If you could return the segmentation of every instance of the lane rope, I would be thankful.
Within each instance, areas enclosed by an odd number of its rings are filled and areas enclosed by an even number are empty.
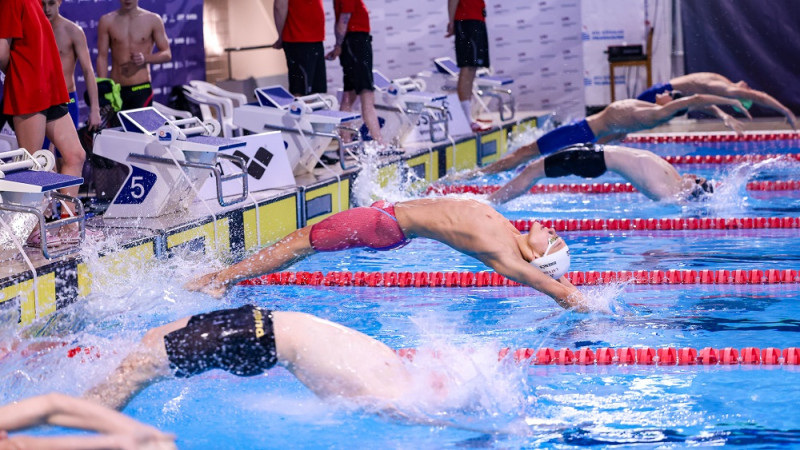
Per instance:
[[[492,271],[473,272],[469,271],[453,272],[448,271],[414,272],[406,271],[364,272],[332,271],[325,274],[320,271],[311,272],[301,271],[286,271],[264,275],[239,282],[239,286],[285,285],[380,287],[515,287],[524,285]],[[666,270],[606,271],[571,271],[565,275],[571,283],[577,286],[629,282],[635,284],[657,285],[718,284],[751,285],[756,284],[791,284],[800,283],[800,271],[793,269],[715,269],[692,270],[688,269],[671,269]]]
[[[581,194],[635,193],[639,191],[630,183],[588,183],[584,184],[577,183],[573,184],[536,184],[527,192],[530,194],[566,193]],[[436,194],[440,195],[457,194],[469,194],[484,195],[496,192],[501,187],[496,185],[432,185],[427,188],[425,195]],[[750,191],[793,191],[800,190],[800,180],[786,180],[776,181],[767,180],[747,182],[746,189]]]
[[[566,231],[618,230],[625,231],[661,231],[676,230],[680,231],[709,230],[773,229],[785,229],[800,228],[800,217],[747,217],[733,218],[711,217],[697,218],[692,217],[688,218],[643,218],[549,219],[539,220],[517,219],[509,221],[520,231],[529,231],[533,223],[538,222],[545,227],[552,228],[559,232]]]
[[[796,140],[800,139],[800,132],[796,131],[766,131],[762,132],[749,132],[742,135],[738,135],[734,132],[712,133],[657,133],[629,135],[622,141],[626,143],[696,143],[733,142],[767,141],[780,140]]]
[[[544,347],[539,349],[529,348],[510,349],[506,348],[499,350],[498,359],[513,358],[515,362],[536,365],[579,365],[586,366],[621,365],[651,365],[665,366],[688,365],[714,365],[725,366],[729,365],[768,366],[784,365],[789,366],[800,366],[800,347],[789,347],[782,349],[775,347],[760,348],[756,347],[746,347],[739,349],[731,347],[719,348],[707,347],[699,349],[690,347],[680,348],[671,347],[657,348],[646,347],[642,348],[623,347],[619,348],[597,348],[593,350],[585,347],[580,349],[561,348],[559,349]],[[397,355],[412,361],[418,352],[415,348],[395,350]]]
[[[587,347],[578,349],[541,347],[537,349],[531,348],[503,348],[498,353],[498,361],[511,357],[516,363],[535,365],[551,365],[602,366],[609,365],[630,366],[634,365],[665,366],[709,365],[728,366],[737,365],[760,366],[800,366],[800,348],[796,347],[781,348],[777,347],[746,347],[739,349],[732,347],[719,348],[707,347],[699,349],[691,347],[678,348],[672,347],[654,348],[650,347],[638,348],[628,347],[614,348],[604,347],[592,349]],[[66,351],[66,358],[78,360],[83,363],[100,359],[103,354],[97,346],[73,346]],[[394,351],[400,357],[413,361],[419,352],[413,348],[402,348]],[[435,350],[431,355],[436,356]]]

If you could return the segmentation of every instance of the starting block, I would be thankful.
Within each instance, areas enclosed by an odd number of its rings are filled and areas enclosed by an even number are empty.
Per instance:
[[[498,102],[498,111],[502,121],[512,120],[515,115],[515,100],[512,92],[507,86],[513,83],[513,79],[509,77],[497,76],[491,74],[489,70],[485,68],[481,68],[477,72],[474,82],[474,86],[473,93],[476,99],[481,105],[483,109],[489,111],[487,103],[483,101],[482,97],[486,97],[495,98]],[[455,61],[448,57],[441,57],[434,59],[434,64],[438,73],[442,74],[451,79],[457,80],[460,70]]]
[[[255,93],[258,102],[244,105],[234,109],[234,124],[250,132],[259,133],[266,131],[277,130],[282,132],[293,173],[299,175],[312,172],[321,155],[335,140],[342,170],[353,168],[345,164],[346,152],[352,150],[358,153],[363,147],[358,129],[344,125],[362,118],[359,113],[338,111],[338,103],[333,96],[317,94],[296,98],[280,85],[256,88]],[[341,136],[342,130],[352,133],[354,141],[345,144]]]
[[[384,119],[382,130],[385,136],[404,144],[407,138],[418,124],[425,122],[428,126],[428,138],[434,143],[448,139],[449,131],[448,112],[446,106],[436,106],[436,102],[441,103],[448,97],[444,94],[436,94],[425,92],[425,86],[423,81],[418,79],[404,78],[390,80],[377,70],[373,70],[373,82],[376,89],[381,95],[376,95],[375,107],[379,112],[379,116]],[[440,130],[440,135],[436,134],[436,129]]]
[[[79,199],[54,192],[58,189],[83,184],[83,178],[49,172],[55,166],[55,159],[49,150],[40,150],[31,155],[24,149],[8,151],[0,152],[0,219],[0,253],[5,255],[19,251],[14,241],[24,243],[37,224],[41,231],[41,250],[44,257],[50,259],[73,253],[79,249],[85,237],[85,222],[83,206]],[[48,251],[47,231],[54,230],[77,222],[79,226],[79,239],[71,245],[63,246],[56,251]],[[49,202],[64,202],[72,205],[73,216],[49,222],[46,222],[43,212]]]
[[[119,189],[105,213],[104,218],[150,218],[186,210],[197,197],[197,192],[207,180],[209,172],[215,177],[218,203],[224,207],[244,201],[249,193],[244,159],[219,152],[244,147],[246,143],[235,139],[216,137],[220,129],[219,123],[213,120],[203,122],[195,118],[170,121],[153,107],[118,112],[121,128],[102,130],[95,138],[94,153],[128,167],[128,177]],[[238,196],[226,202],[223,192],[223,182],[241,180],[241,189],[237,189]],[[226,174],[222,173],[217,163],[221,159],[227,160],[240,170]]]

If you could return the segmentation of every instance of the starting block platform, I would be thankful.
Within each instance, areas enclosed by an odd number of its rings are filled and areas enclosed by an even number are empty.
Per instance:
[[[418,140],[427,140],[433,143],[446,140],[450,134],[447,107],[442,104],[448,96],[442,93],[432,93],[424,91],[424,83],[410,78],[391,80],[378,70],[373,70],[373,82],[377,92],[375,104],[379,119],[383,119],[382,132],[387,140],[404,146]],[[422,131],[428,139],[421,139],[422,133],[411,134],[415,129],[420,127],[424,123],[428,127]]]
[[[333,96],[317,94],[296,98],[283,87],[278,85],[254,89],[257,103],[252,103],[235,108],[233,120],[234,124],[249,132],[258,133],[273,130],[281,131],[283,136],[293,173],[297,175],[313,173],[321,155],[331,147],[338,151],[342,170],[350,169],[345,162],[347,153],[358,153],[363,145],[354,123],[362,118],[359,113],[338,111],[338,102]],[[343,138],[343,132],[351,133],[354,138],[352,142],[346,143]]]
[[[39,249],[43,258],[51,259],[77,252],[85,235],[83,205],[78,199],[55,192],[55,190],[83,184],[83,178],[50,172],[55,167],[55,157],[47,150],[40,150],[30,155],[26,149],[17,149],[0,153],[0,260],[6,261],[18,256],[25,251],[23,247],[32,231],[38,226],[40,231],[40,240]],[[59,230],[63,227],[72,224],[78,224],[78,240],[72,245],[56,250],[48,246],[48,232]],[[56,220],[47,221],[43,214],[49,203],[53,211],[57,211],[56,202],[60,202],[73,216]]]
[[[477,71],[474,81],[473,97],[480,103],[482,109],[489,113],[488,102],[484,101],[483,97],[493,98],[497,100],[498,106],[497,113],[499,113],[501,121],[513,120],[516,112],[515,101],[512,91],[507,87],[515,81],[511,77],[492,75],[487,68],[482,68]],[[434,59],[434,65],[438,73],[442,74],[451,79],[457,79],[460,73],[460,69],[454,60],[448,57],[442,57]]]
[[[95,139],[94,153],[128,167],[128,177],[119,188],[105,213],[105,218],[149,218],[184,211],[196,198],[210,173],[216,180],[219,205],[225,206],[243,201],[249,195],[245,163],[242,158],[221,152],[246,147],[246,142],[230,138],[216,137],[220,130],[219,124],[214,121],[202,122],[196,118],[171,121],[152,107],[118,112],[122,129],[103,129]],[[241,187],[236,198],[226,200],[223,195],[222,183],[237,180]],[[218,160],[227,160],[239,168],[235,173],[223,174],[218,167]]]

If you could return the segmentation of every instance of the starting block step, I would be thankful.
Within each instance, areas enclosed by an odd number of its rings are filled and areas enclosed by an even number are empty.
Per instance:
[[[327,117],[335,118],[340,120],[340,122],[345,122],[360,119],[361,115],[358,113],[349,112],[345,111],[331,110],[319,110],[314,112],[314,114]]]
[[[72,186],[83,184],[83,178],[50,172],[26,170],[6,174],[4,178],[0,179],[0,192],[7,191],[29,193],[41,193]]]

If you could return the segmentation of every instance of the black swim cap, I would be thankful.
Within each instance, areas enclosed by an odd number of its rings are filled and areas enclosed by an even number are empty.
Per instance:
[[[688,200],[693,201],[705,200],[710,195],[714,193],[713,184],[709,181],[703,178],[696,178],[695,181],[696,185],[693,187],[691,192],[689,193]]]

